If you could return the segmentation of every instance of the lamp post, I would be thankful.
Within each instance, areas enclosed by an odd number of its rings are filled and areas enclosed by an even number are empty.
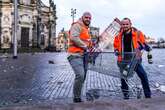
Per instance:
[[[13,40],[14,52],[13,59],[17,59],[17,30],[18,20],[17,22],[18,16],[18,6],[17,8],[18,4],[17,0],[14,0],[14,36]]]
[[[74,19],[76,14],[76,9],[71,8],[71,11],[72,23],[74,23]]]

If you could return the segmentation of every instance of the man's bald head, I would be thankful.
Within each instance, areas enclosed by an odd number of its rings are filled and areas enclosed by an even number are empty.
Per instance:
[[[92,16],[90,12],[84,12],[82,16],[82,20],[85,25],[88,26],[90,25],[91,19]]]

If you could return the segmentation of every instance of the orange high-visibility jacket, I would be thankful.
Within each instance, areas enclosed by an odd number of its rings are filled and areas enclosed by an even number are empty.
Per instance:
[[[80,22],[75,22],[73,25],[76,23],[80,23],[78,24],[82,27],[81,28],[80,36],[78,36],[80,39],[81,40],[84,42],[86,42],[84,43],[88,45],[86,46],[90,46],[91,44],[91,38],[89,32],[88,27],[83,24]],[[69,45],[68,52],[71,53],[78,53],[83,54],[84,50],[84,48],[83,50],[80,46],[79,48],[71,39],[69,41]],[[73,37],[69,35],[69,38],[71,37]]]
[[[138,42],[142,44],[142,46],[145,42],[145,38],[144,34],[140,31],[138,30],[134,30],[136,29],[132,28],[132,38],[133,48],[134,50],[139,48],[139,46]],[[116,37],[115,35],[114,44],[114,50],[118,50],[120,54],[119,53],[118,60],[118,61],[122,61],[123,56],[122,52],[123,54],[123,50],[124,46],[122,41],[123,35],[123,34],[121,31]]]

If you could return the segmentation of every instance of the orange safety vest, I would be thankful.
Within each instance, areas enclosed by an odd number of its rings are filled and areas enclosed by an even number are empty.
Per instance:
[[[79,35],[80,40],[84,41],[89,48],[92,44],[91,43],[91,38],[89,32],[88,27],[81,23],[77,22],[75,23],[79,23],[81,27],[80,37]],[[68,52],[71,53],[78,53],[83,54],[84,50],[85,49],[83,49],[80,47],[79,47],[70,39],[72,37],[69,32],[69,40],[70,38],[69,42]],[[75,24],[74,22],[73,26]]]
[[[139,46],[138,42],[139,42],[143,45],[145,42],[145,37],[142,32],[139,31],[132,28],[132,38],[133,48],[134,50],[138,48],[139,48]],[[118,61],[122,61],[123,55],[122,57],[123,50],[123,46],[125,46],[121,44],[123,44],[122,40],[123,36],[123,34],[121,31],[116,37],[115,35],[114,44],[114,50],[118,50],[120,54],[118,57]]]

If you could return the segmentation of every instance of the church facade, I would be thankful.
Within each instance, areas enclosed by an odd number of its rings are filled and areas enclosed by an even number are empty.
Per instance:
[[[18,48],[25,48],[36,47],[44,49],[45,48],[49,46],[47,45],[52,45],[54,37],[55,39],[56,33],[56,19],[57,19],[55,14],[56,14],[52,8],[47,6],[43,4],[41,0],[18,0],[18,14],[17,18],[18,22],[17,29],[17,42]],[[13,1],[15,0],[0,0],[0,49],[12,48],[13,44],[14,28],[14,5]]]

